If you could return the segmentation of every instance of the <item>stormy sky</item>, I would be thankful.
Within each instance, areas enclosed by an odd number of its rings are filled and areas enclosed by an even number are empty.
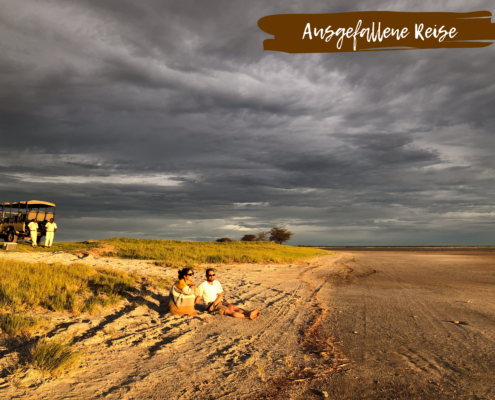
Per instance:
[[[287,227],[296,234],[290,244],[339,245],[384,245],[495,244],[495,160],[495,45],[481,49],[458,49],[329,54],[288,54],[263,51],[262,41],[270,37],[259,29],[256,22],[265,15],[289,13],[326,13],[369,10],[466,12],[484,10],[495,12],[493,1],[341,1],[193,1],[135,0],[55,1],[1,0],[0,21],[0,201],[43,200],[57,203],[58,240],[85,240],[120,236],[204,241],[226,236],[236,239],[275,226]]]

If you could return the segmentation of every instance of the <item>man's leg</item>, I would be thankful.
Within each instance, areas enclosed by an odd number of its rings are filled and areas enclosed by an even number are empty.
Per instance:
[[[52,232],[48,232],[46,233],[45,242],[45,247],[51,247],[53,242],[54,233]]]
[[[36,232],[31,232],[32,245],[33,247],[37,247],[37,232],[35,231]]]
[[[230,315],[236,318],[243,319],[255,319],[259,316],[260,312],[258,308],[255,309],[251,311],[247,311],[242,309],[237,306],[230,304],[227,311],[225,313],[226,315]]]

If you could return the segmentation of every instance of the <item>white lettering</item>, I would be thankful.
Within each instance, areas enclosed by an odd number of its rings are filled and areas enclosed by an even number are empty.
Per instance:
[[[321,39],[324,39],[325,33],[326,32],[322,29],[317,30],[317,28],[314,28],[314,36],[317,37],[321,34]]]
[[[421,33],[424,28],[424,24],[420,24],[419,27],[416,23],[415,25],[415,39],[418,39],[420,37],[424,42],[424,38]]]
[[[362,20],[359,20],[354,33],[353,36],[354,37],[353,44],[353,48],[355,52],[356,50],[357,44],[357,40],[356,38],[359,33],[359,30],[362,24]]]
[[[335,34],[333,30],[329,29],[332,27],[330,26],[329,25],[325,31],[325,34],[329,34],[328,35],[325,40],[327,42],[329,42],[333,36]]]
[[[311,30],[310,23],[307,23],[306,27],[304,31],[302,39],[304,39],[307,33],[309,36],[310,40],[312,40]]]

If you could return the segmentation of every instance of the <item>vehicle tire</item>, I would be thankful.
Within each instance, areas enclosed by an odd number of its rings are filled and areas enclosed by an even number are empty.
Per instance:
[[[6,237],[6,241],[8,242],[17,243],[18,239],[18,235],[16,234],[14,230],[10,230],[7,234]]]

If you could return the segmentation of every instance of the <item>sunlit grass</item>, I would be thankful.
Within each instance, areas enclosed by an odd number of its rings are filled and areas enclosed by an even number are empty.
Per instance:
[[[100,242],[96,241],[86,242],[54,242],[51,248],[45,248],[43,243],[38,243],[38,246],[35,248],[32,247],[30,242],[21,241],[17,243],[17,252],[28,253],[34,253],[32,252],[41,253],[51,253],[60,251],[65,252],[71,253],[78,252],[82,252],[94,249],[99,247]]]
[[[25,314],[8,313],[0,314],[0,327],[2,331],[6,333],[10,336],[25,336],[29,337],[33,331],[35,331],[41,327],[45,321],[39,318],[23,315]]]
[[[60,264],[27,263],[14,260],[0,259],[0,308],[16,311],[35,308],[39,306],[56,311],[68,310],[76,314],[83,311],[94,313],[99,306],[106,306],[117,303],[123,294],[133,290],[140,277],[136,275],[131,275],[124,272],[102,268],[94,268],[81,264],[64,265]]]
[[[37,369],[44,373],[48,373],[55,377],[66,370],[70,369],[79,359],[80,353],[72,347],[70,343],[62,339],[55,339],[49,340],[45,338],[41,338],[30,350],[28,365],[33,368]]]
[[[54,243],[52,248],[48,249],[40,246],[34,250],[28,243],[19,243],[18,252],[52,252],[61,251],[75,253],[94,250],[106,243],[115,247],[115,251],[102,255],[129,259],[136,259],[157,260],[157,264],[170,267],[193,266],[203,263],[286,263],[295,262],[326,254],[332,254],[329,251],[317,248],[295,247],[266,242],[193,242],[173,240],[162,240],[119,238],[114,238],[92,242],[62,242]]]
[[[320,255],[332,254],[325,250],[295,247],[280,245],[268,242],[226,242],[222,243],[212,242],[196,242],[155,240],[123,238],[106,239],[102,242],[112,245],[116,248],[118,258],[161,260],[166,266],[191,266],[203,263],[288,263],[310,258]]]

